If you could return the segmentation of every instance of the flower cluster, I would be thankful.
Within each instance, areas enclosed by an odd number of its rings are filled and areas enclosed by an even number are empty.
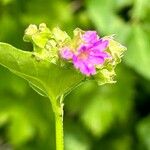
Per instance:
[[[66,46],[60,49],[60,55],[63,59],[70,60],[73,64],[75,68],[81,70],[79,71],[87,76],[88,76],[96,74],[96,67],[99,65],[103,65],[106,59],[108,59],[110,56],[108,52],[106,52],[107,46],[108,48],[109,41],[107,40],[102,39],[98,36],[96,31],[88,31],[83,34],[80,35],[80,41],[76,49]]]
[[[24,41],[33,43],[33,50],[32,54],[38,62],[50,62],[51,66],[60,67],[60,73],[63,69],[68,75],[75,71],[74,77],[80,76],[84,77],[83,75],[90,77],[96,81],[100,85],[107,83],[114,83],[115,71],[117,64],[121,62],[121,59],[126,48],[114,39],[114,36],[112,35],[101,38],[98,35],[96,31],[84,31],[78,28],[73,31],[74,35],[72,39],[65,31],[63,31],[58,27],[54,28],[51,30],[47,27],[45,23],[43,23],[38,26],[34,25],[29,25],[25,32]],[[80,71],[82,75],[71,68],[73,67]],[[69,62],[72,66],[70,68]]]

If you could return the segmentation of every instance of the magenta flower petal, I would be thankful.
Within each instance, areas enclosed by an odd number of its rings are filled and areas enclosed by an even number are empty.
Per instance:
[[[96,74],[96,70],[94,65],[90,63],[87,64],[86,62],[86,66],[88,69],[88,74],[86,74],[87,76],[93,75]],[[84,72],[83,73],[85,74]]]
[[[98,36],[96,31],[87,31],[87,33],[86,31],[84,35],[83,33],[82,39],[87,43],[93,43],[98,40]]]
[[[83,44],[82,46],[81,44],[77,50],[79,53],[84,52],[85,52],[90,48],[88,46]]]
[[[72,59],[73,55],[73,52],[68,48],[63,48],[60,52],[61,57],[68,60],[71,59]]]
[[[95,74],[96,72],[95,66],[84,60],[85,61],[78,59],[78,57],[77,56],[73,56],[73,63],[76,69],[78,69],[84,74],[88,76]]]
[[[109,41],[107,40],[102,41],[104,40],[102,40],[97,41],[96,44],[95,42],[91,48],[94,52],[94,50],[104,51],[107,47],[109,43]]]
[[[110,55],[106,52],[102,52],[97,50],[92,50],[94,51],[90,51],[90,55],[93,56],[99,56],[104,58],[108,58],[109,56]]]
[[[101,64],[103,64],[105,60],[103,56],[94,56],[90,55],[88,59],[89,59],[89,62],[96,65]]]

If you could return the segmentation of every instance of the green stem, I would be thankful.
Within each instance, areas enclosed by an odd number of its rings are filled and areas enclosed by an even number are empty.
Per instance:
[[[51,100],[53,109],[55,116],[55,125],[56,141],[56,150],[64,150],[64,140],[63,125],[63,96],[61,96],[58,102],[57,100],[56,100],[52,102]]]
[[[63,130],[63,123],[62,116],[58,115],[55,115],[55,124],[56,138],[56,150],[64,150],[64,140],[63,137],[64,139]]]

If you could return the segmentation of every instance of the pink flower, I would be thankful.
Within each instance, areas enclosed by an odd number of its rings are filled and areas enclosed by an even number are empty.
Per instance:
[[[81,37],[81,41],[82,39],[83,43],[79,45],[79,46],[75,51],[71,51],[70,48],[63,48],[60,52],[61,57],[67,60],[71,59],[75,68],[80,70],[80,72],[88,76],[96,74],[96,65],[99,65],[104,63],[106,58],[110,57],[109,56],[107,52],[105,50],[107,47],[109,42],[107,40],[103,40],[99,38],[99,37],[95,31],[89,31],[85,32]]]
[[[61,57],[68,60],[71,59],[72,59],[73,55],[72,51],[67,47],[63,48],[60,52]]]
[[[87,43],[95,43],[95,40],[96,42],[99,38],[96,31],[89,31],[85,32],[84,36],[83,34],[81,38]]]

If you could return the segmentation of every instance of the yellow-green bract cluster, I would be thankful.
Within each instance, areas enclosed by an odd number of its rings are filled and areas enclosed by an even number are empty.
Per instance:
[[[70,40],[70,38],[67,34],[67,33],[61,30],[57,27],[52,30],[52,31],[47,27],[45,23],[43,23],[39,25],[39,27],[37,27],[37,26],[32,24],[25,30],[25,34],[23,38],[25,42],[31,42],[33,44],[33,48],[35,56],[40,59],[47,59],[51,62],[53,63],[57,63],[58,57],[58,51],[60,47],[65,44]]]

